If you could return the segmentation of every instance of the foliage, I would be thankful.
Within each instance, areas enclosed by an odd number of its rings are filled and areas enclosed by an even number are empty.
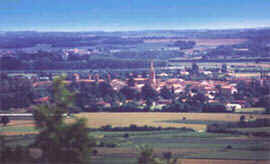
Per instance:
[[[156,90],[154,89],[147,83],[148,84],[145,84],[142,88],[141,95],[142,99],[146,100],[147,105],[149,106],[153,105],[151,104],[158,99],[158,94]]]
[[[0,82],[0,110],[8,110],[11,108],[18,108],[27,107],[31,104],[33,103],[33,98],[34,98],[32,85],[30,81],[30,80],[27,79],[22,77],[8,77],[7,74],[1,73],[0,76],[1,81]]]
[[[138,164],[175,164],[177,163],[177,159],[175,157],[173,160],[172,155],[172,153],[171,152],[167,152],[163,153],[163,157],[165,158],[158,158],[154,156],[154,149],[147,145],[143,145],[139,147],[136,148],[140,151],[139,157],[137,158]]]
[[[150,146],[144,145],[139,147],[138,148],[140,152],[139,156],[137,160],[138,160],[138,164],[159,164],[159,161],[155,158],[154,157],[153,147],[152,149]]]
[[[254,121],[243,121],[245,120],[245,116],[243,114],[240,118],[239,122],[224,123],[214,124],[207,125],[207,132],[220,133],[229,133],[236,134],[247,135],[251,134],[255,136],[267,137],[270,136],[270,134],[269,132],[245,131],[237,129],[235,128],[252,128],[265,127],[269,127],[270,125],[270,119],[257,119]]]
[[[173,98],[174,94],[173,96],[174,92],[173,94],[172,90],[168,89],[166,86],[164,87],[160,90],[160,96],[165,99],[169,99]]]
[[[91,131],[100,131],[98,130],[103,131],[131,131],[129,132],[134,131],[155,131],[170,130],[174,130],[176,129],[183,132],[194,132],[194,130],[190,128],[183,127],[179,128],[173,127],[157,127],[145,125],[143,126],[138,126],[134,124],[129,125],[131,126],[125,127],[112,127],[111,125],[107,125],[100,127],[102,128],[95,129],[91,129]]]
[[[93,139],[90,139],[87,129],[86,123],[84,119],[78,119],[73,123],[68,124],[64,122],[64,114],[68,112],[68,108],[72,107],[73,98],[74,94],[70,93],[65,87],[63,82],[63,78],[58,78],[54,80],[53,87],[53,103],[49,104],[43,104],[38,106],[34,112],[34,117],[37,127],[40,131],[40,134],[36,137],[35,145],[40,148],[43,152],[44,158],[50,162],[59,162],[88,163],[89,161],[91,151],[90,147],[94,145]]]
[[[127,86],[123,87],[120,91],[120,93],[122,93],[125,97],[127,100],[138,99],[139,99],[139,92],[135,89],[131,88]]]
[[[268,113],[269,115],[270,111],[270,95],[265,95],[267,96],[262,96],[257,104],[259,106],[261,106],[265,108],[267,114]]]
[[[221,72],[223,73],[227,73],[227,65],[226,64],[222,64]]]
[[[223,104],[219,103],[206,103],[208,104],[204,105],[203,110],[203,112],[209,112],[220,113],[224,113],[228,112],[226,109],[226,108]]]
[[[240,117],[240,121],[242,124],[245,120],[247,118],[243,115],[241,115]]]
[[[7,125],[10,121],[9,117],[7,116],[3,116],[1,119],[1,124],[2,122],[3,126],[7,126]]]

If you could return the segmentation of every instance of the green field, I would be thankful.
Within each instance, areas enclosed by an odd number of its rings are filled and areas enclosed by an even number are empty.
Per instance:
[[[265,108],[242,108],[240,109],[236,109],[235,112],[240,113],[264,113],[265,112]]]
[[[97,150],[98,154],[92,158],[92,163],[96,164],[111,164],[125,163],[123,164],[135,163],[139,153],[137,147],[141,145],[148,145],[154,148],[155,156],[162,157],[162,153],[167,152],[172,152],[174,157],[181,159],[217,159],[224,160],[223,164],[228,160],[239,160],[242,162],[245,160],[270,160],[270,138],[263,138],[232,134],[225,134],[209,133],[198,130],[193,132],[184,130],[179,128],[183,125],[190,127],[196,127],[205,126],[209,124],[218,123],[234,122],[239,120],[240,114],[206,114],[184,113],[186,114],[162,113],[81,113],[76,116],[88,118],[88,124],[95,128],[111,123],[113,127],[132,124],[136,124],[139,126],[146,124],[150,126],[157,124],[163,127],[178,127],[178,129],[166,130],[140,131],[112,131],[108,132],[102,131],[93,131],[88,134],[97,138],[97,146],[93,148]],[[20,120],[16,121],[12,121],[8,127],[0,127],[1,133],[13,134],[4,136],[7,144],[14,147],[18,145],[28,145],[33,144],[37,131],[30,120],[25,121]],[[261,128],[250,128],[232,129],[242,131],[270,131],[270,127],[265,127]],[[268,115],[252,115],[257,118],[262,118],[269,117]],[[186,120],[181,119],[186,116]],[[136,120],[141,122],[137,124]],[[118,118],[122,118],[121,122]]]
[[[183,132],[175,130],[170,130],[168,131],[146,132],[96,132],[92,135],[99,135],[103,136],[102,141],[112,143],[116,143],[116,148],[96,148],[102,153],[95,157],[94,161],[98,163],[106,162],[106,159],[112,159],[117,163],[118,159],[127,159],[127,163],[134,161],[138,153],[134,150],[136,150],[136,145],[147,145],[153,146],[157,156],[161,156],[162,152],[167,152],[169,151],[173,153],[175,157],[180,158],[199,158],[222,159],[236,159],[247,160],[270,159],[269,155],[270,151],[270,139],[262,139],[258,140],[253,138],[249,138],[244,136],[240,136],[227,134],[221,134],[190,132]],[[125,133],[128,133],[130,137],[126,138],[123,137]],[[229,144],[233,147],[230,149],[225,149]]]
[[[186,158],[228,159],[247,160],[270,159],[269,153],[270,153],[270,138],[251,138],[244,136],[225,134],[218,134],[202,132],[203,133],[195,132],[184,132],[180,130],[163,130],[159,131],[151,131],[135,132],[131,131],[123,132],[106,132],[102,131],[90,132],[91,135],[96,137],[99,145],[103,144],[104,145],[93,148],[99,151],[98,155],[93,157],[93,163],[119,163],[120,161],[126,163],[134,163],[138,154],[136,147],[140,145],[149,145],[154,148],[155,154],[157,156],[162,156],[162,152],[172,152],[175,157],[183,159]],[[5,138],[11,146],[31,144],[34,140],[33,137],[26,138],[22,136],[16,138],[16,136],[9,136]],[[228,149],[226,148],[229,144],[232,148]],[[129,135],[129,137],[124,137],[125,133]],[[25,131],[30,130],[26,128]],[[22,132],[22,129],[18,130]]]
[[[256,128],[233,128],[233,130],[236,130],[242,132],[270,132],[270,127],[258,127]]]

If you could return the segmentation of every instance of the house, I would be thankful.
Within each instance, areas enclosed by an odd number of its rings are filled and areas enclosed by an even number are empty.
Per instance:
[[[35,103],[44,103],[49,101],[49,96],[45,96],[47,97],[43,97],[35,99],[34,100]]]
[[[243,107],[239,104],[227,104],[226,106],[226,110],[234,112],[235,110],[240,109]]]

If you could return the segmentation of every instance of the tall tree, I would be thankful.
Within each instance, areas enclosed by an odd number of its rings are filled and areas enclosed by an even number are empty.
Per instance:
[[[141,93],[141,97],[148,102],[149,105],[153,102],[157,100],[158,100],[158,94],[156,90],[152,88],[149,84],[145,84],[142,88]]]
[[[199,74],[199,66],[195,63],[193,63],[192,66],[192,74]]]
[[[135,89],[134,89],[126,86],[122,88],[119,92],[125,96],[127,100],[128,99],[129,100],[134,99],[138,99],[139,95],[139,92]]]
[[[89,163],[90,151],[91,151],[90,147],[94,144],[94,140],[90,138],[88,132],[85,120],[83,119],[78,119],[73,123],[67,124],[64,120],[64,115],[72,105],[73,99],[74,94],[70,93],[65,87],[63,82],[63,78],[59,78],[54,80],[53,85],[53,97],[54,101],[50,104],[44,104],[37,106],[34,112],[34,117],[36,125],[40,132],[36,138],[35,144],[43,151],[44,157],[47,160],[51,163]]]
[[[168,89],[166,86],[164,87],[160,90],[160,96],[165,99],[171,99],[173,96],[172,90]]]
[[[227,65],[226,64],[222,64],[221,72],[223,73],[227,73]]]

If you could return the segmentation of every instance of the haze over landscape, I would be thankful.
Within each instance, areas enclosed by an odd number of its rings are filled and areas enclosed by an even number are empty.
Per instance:
[[[152,30],[157,29],[162,30],[166,29],[170,30],[173,29],[177,30],[186,29],[218,29],[241,28],[250,28],[269,27],[270,23],[269,19],[270,15],[270,1],[266,0],[255,1],[255,0],[175,0],[90,0],[78,0],[74,1],[58,0],[57,1],[51,0],[2,0],[0,4],[0,17],[1,23],[0,30],[5,31],[23,31],[27,30],[44,31],[113,31],[148,30]]]

